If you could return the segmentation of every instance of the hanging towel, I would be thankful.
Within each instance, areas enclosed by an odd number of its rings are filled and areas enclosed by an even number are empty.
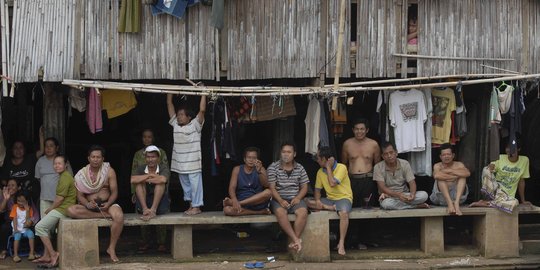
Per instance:
[[[314,155],[318,152],[318,145],[320,140],[320,136],[321,110],[320,104],[317,98],[312,97],[309,102],[306,116],[305,121],[306,131],[305,148],[305,152]]]
[[[96,88],[90,88],[89,92],[87,110],[87,120],[91,134],[95,134],[97,132],[101,132],[103,128],[100,99],[97,92]]]
[[[122,0],[121,2],[120,17],[118,21],[118,32],[133,33],[138,33],[140,30],[141,6],[141,0]]]
[[[124,114],[136,107],[137,103],[134,93],[130,91],[116,90],[102,90],[101,93],[101,100],[102,108],[107,111],[107,116],[109,120],[113,118]]]
[[[68,98],[70,106],[80,112],[84,112],[86,109],[87,102],[86,95],[85,91],[83,91],[76,89],[70,89],[69,97]]]
[[[512,101],[512,96],[514,89],[514,87],[510,85],[507,85],[504,90],[500,91],[502,90],[497,89],[500,112],[505,115],[510,109],[510,108]]]

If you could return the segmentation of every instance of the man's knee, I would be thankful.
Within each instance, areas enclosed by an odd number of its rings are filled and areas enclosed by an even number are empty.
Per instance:
[[[341,220],[342,219],[349,219],[349,213],[345,211],[339,211],[338,214]]]
[[[270,199],[272,196],[272,194],[270,190],[268,189],[266,189],[261,192],[264,194],[265,198]]]
[[[394,205],[393,200],[387,198],[380,202],[381,209],[382,208],[386,210],[393,210],[395,208]]]
[[[419,201],[420,200],[426,201],[428,197],[428,196],[427,192],[423,191],[417,191],[416,193],[416,197]]]
[[[123,217],[123,212],[120,206],[116,205],[114,205],[109,208],[109,212],[111,216],[111,218],[115,221],[119,221],[123,222],[124,216]]]
[[[295,215],[299,218],[303,217],[307,217],[308,213],[307,209],[303,207],[301,208],[300,208],[295,211]]]
[[[78,208],[79,208],[80,205],[76,204],[67,208],[66,213],[68,217],[75,218],[78,216],[79,212]]]

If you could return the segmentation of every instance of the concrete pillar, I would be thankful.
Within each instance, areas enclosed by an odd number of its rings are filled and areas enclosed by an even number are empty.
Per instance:
[[[171,251],[174,259],[192,259],[193,257],[192,231],[192,225],[175,225],[174,227],[172,239],[172,247]]]
[[[329,214],[335,214],[322,211],[311,213],[308,217],[307,223],[302,235],[302,249],[299,253],[293,252],[292,254],[294,261],[317,262],[328,262],[332,259],[330,258],[329,237]]]
[[[519,257],[519,234],[518,211],[514,211],[513,215],[494,209],[491,210],[487,211],[485,216],[479,216],[474,218],[474,229],[473,236],[476,244],[481,254],[487,258],[498,257]]]
[[[444,253],[444,237],[443,216],[437,217],[425,217],[421,218],[421,227],[420,231],[421,245],[421,249],[427,254],[439,255]]]
[[[98,227],[96,223],[83,220],[77,220],[67,219],[60,221],[58,239],[58,250],[60,254],[59,263],[62,269],[73,269],[81,267],[95,267],[99,265],[99,258]]]

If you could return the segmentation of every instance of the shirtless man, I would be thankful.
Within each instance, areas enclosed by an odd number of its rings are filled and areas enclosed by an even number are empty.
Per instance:
[[[466,178],[470,176],[470,172],[462,162],[454,161],[455,154],[451,145],[449,144],[443,144],[440,148],[440,156],[441,162],[436,163],[433,169],[434,173],[433,176],[436,181],[434,185],[430,199],[433,204],[447,206],[447,210],[448,214],[461,216],[460,204],[466,201],[468,194],[468,189],[466,183]]]
[[[96,145],[92,145],[88,152],[88,158],[89,164],[80,170],[75,177],[75,185],[77,189],[77,194],[78,204],[72,206],[67,209],[67,213],[69,217],[77,219],[94,218],[112,218],[110,243],[106,251],[114,263],[120,261],[116,255],[115,248],[123,228],[123,212],[120,206],[114,203],[118,196],[118,191],[116,175],[114,170],[108,162],[104,162],[105,151],[103,147]]]
[[[353,193],[353,207],[361,207],[364,199],[369,198],[375,200],[371,194],[375,191],[375,184],[373,180],[373,166],[381,160],[379,144],[376,141],[367,137],[366,136],[369,130],[369,124],[367,119],[360,118],[354,122],[353,129],[354,137],[346,140],[343,145],[342,156],[341,162],[346,165],[347,165],[351,182],[351,186]]]

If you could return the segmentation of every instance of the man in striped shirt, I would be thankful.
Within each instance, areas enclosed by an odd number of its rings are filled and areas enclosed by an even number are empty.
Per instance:
[[[190,208],[183,213],[189,215],[195,215],[201,213],[201,208],[203,205],[202,165],[201,150],[201,133],[204,122],[204,116],[206,108],[206,97],[202,96],[200,102],[198,114],[193,119],[193,114],[188,108],[180,108],[175,111],[174,105],[172,99],[172,94],[167,94],[167,106],[170,119],[169,123],[173,128],[173,136],[174,142],[171,161],[171,171],[178,172],[184,195],[184,200],[190,202]]]
[[[305,227],[308,213],[306,204],[303,199],[307,193],[309,180],[306,172],[302,165],[293,161],[296,154],[294,143],[282,143],[281,150],[281,156],[280,160],[273,163],[267,168],[269,186],[272,193],[273,199],[271,202],[271,211],[275,214],[279,224],[283,230],[293,241],[288,247],[295,249],[298,253],[302,248],[302,244],[301,235]],[[294,223],[294,229],[288,219],[288,214],[296,214],[296,219]]]

